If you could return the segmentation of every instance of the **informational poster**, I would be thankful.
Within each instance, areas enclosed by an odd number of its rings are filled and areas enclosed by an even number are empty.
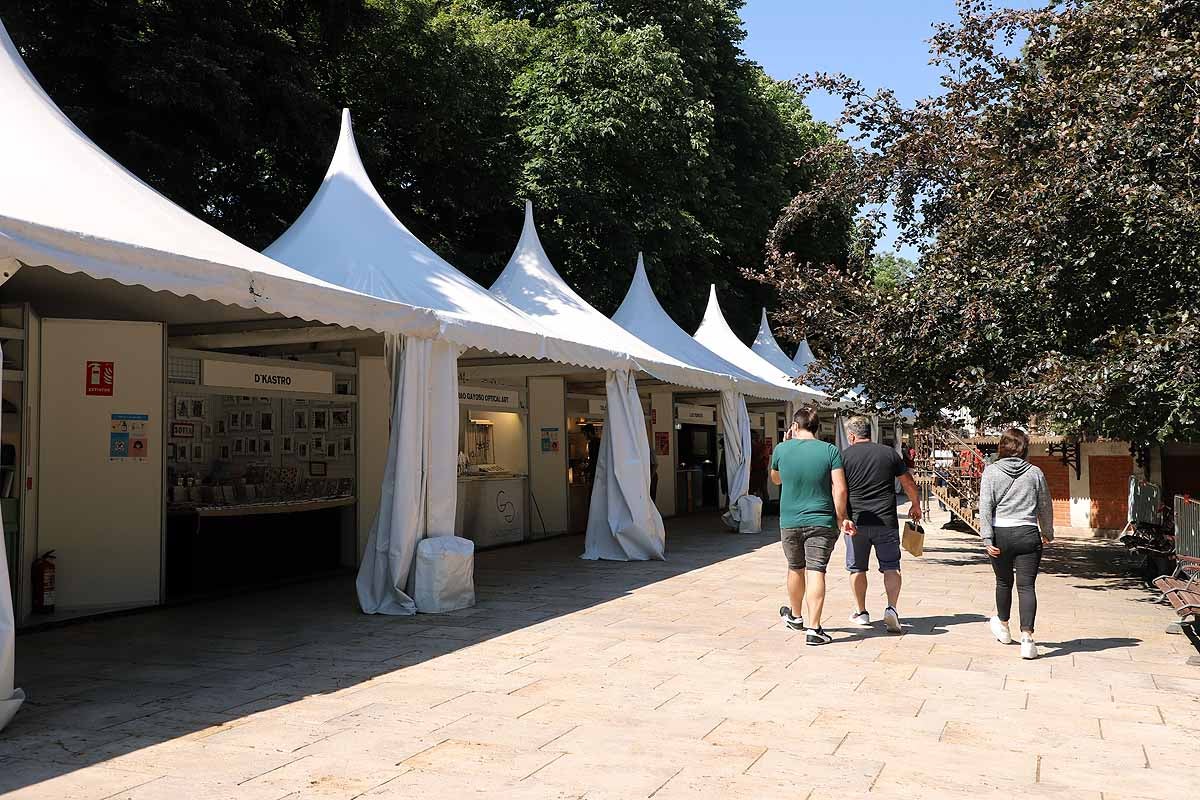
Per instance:
[[[661,432],[655,432],[655,439],[656,455],[661,456],[670,456],[670,446],[671,436],[670,432]]]
[[[109,445],[109,461],[147,461],[149,444],[147,436],[149,414],[119,414],[115,413],[111,415]]]
[[[115,367],[113,361],[87,361],[85,369],[85,396],[113,396],[113,392],[115,380]]]
[[[541,452],[546,453],[558,453],[560,450],[560,427],[541,427]]]

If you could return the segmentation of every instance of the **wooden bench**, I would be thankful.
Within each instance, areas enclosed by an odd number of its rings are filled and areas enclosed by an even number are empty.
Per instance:
[[[1163,593],[1163,598],[1167,600],[1184,621],[1196,622],[1200,617],[1200,569],[1196,569],[1189,577],[1185,574],[1174,576],[1162,576],[1153,581],[1154,587]]]

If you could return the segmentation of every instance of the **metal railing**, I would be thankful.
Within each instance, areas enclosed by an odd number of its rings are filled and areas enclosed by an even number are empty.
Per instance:
[[[1133,525],[1141,523],[1153,525],[1162,525],[1164,521],[1163,506],[1163,491],[1161,486],[1132,474],[1129,482],[1127,519],[1129,524]]]
[[[928,485],[933,495],[950,508],[952,513],[977,532],[979,528],[978,512],[980,481],[986,462],[984,455],[977,447],[955,432],[939,428],[916,431],[914,438],[914,473]]]
[[[1187,496],[1177,495],[1174,499],[1174,518],[1175,546],[1177,561],[1180,568],[1194,570],[1200,567],[1200,501]]]

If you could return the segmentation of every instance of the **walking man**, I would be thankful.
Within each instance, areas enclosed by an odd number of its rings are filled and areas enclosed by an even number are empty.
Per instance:
[[[849,491],[850,514],[857,528],[857,536],[846,536],[846,564],[855,601],[855,610],[850,619],[856,626],[870,626],[870,615],[866,609],[867,575],[869,556],[873,548],[882,575],[888,603],[883,616],[888,630],[896,634],[902,631],[897,605],[902,582],[900,568],[901,550],[894,481],[898,479],[911,504],[909,516],[914,523],[920,521],[922,515],[917,487],[901,455],[891,447],[871,442],[871,422],[866,416],[854,416],[845,424],[850,445],[841,454]]]
[[[796,412],[784,440],[775,448],[770,465],[772,482],[781,486],[780,509],[781,540],[788,566],[787,587],[790,605],[781,608],[780,613],[790,629],[806,631],[806,645],[823,645],[833,640],[821,626],[826,587],[825,573],[840,530],[852,537],[856,529],[848,517],[848,491],[841,455],[836,447],[815,438],[819,428],[818,413],[815,407],[804,407]]]

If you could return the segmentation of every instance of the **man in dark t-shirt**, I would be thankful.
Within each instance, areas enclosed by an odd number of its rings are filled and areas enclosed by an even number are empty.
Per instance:
[[[850,516],[857,526],[858,534],[845,540],[847,569],[850,573],[856,611],[851,616],[851,622],[861,626],[870,626],[870,616],[866,609],[867,572],[870,553],[873,548],[883,577],[888,603],[883,619],[889,631],[899,633],[903,630],[896,607],[901,586],[899,521],[896,508],[895,481],[897,477],[911,503],[910,518],[917,523],[921,518],[920,503],[916,485],[901,455],[891,447],[871,442],[871,423],[866,416],[854,416],[845,424],[850,445],[841,454],[849,491]]]

